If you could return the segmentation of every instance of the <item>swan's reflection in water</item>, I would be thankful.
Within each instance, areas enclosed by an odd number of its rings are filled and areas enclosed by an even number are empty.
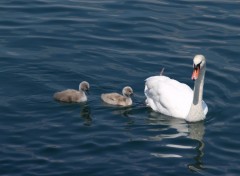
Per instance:
[[[89,104],[84,103],[86,104],[84,104],[81,106],[80,115],[83,120],[84,120],[83,124],[86,126],[90,126],[92,124],[91,111],[89,106],[87,105]]]
[[[179,154],[178,155],[178,150],[185,149],[194,149],[196,150],[196,154],[193,158],[193,163],[190,163],[186,166],[192,171],[198,172],[202,170],[203,166],[202,159],[204,155],[204,143],[203,139],[205,131],[204,122],[202,121],[194,123],[189,123],[184,120],[170,117],[151,111],[149,114],[148,123],[152,125],[160,125],[161,129],[159,129],[159,133],[161,133],[156,136],[152,136],[150,140],[158,140],[158,141],[171,138],[172,139],[185,137],[183,139],[187,139],[186,138],[194,140],[195,141],[190,141],[189,145],[186,141],[182,144],[179,144],[179,142],[176,144],[166,144],[166,147],[174,148],[177,149],[175,155],[174,153],[168,154],[157,153],[153,153],[151,154],[157,157],[169,158],[173,157],[174,158],[183,158],[186,156]],[[197,146],[192,146],[192,142],[197,142]]]
[[[197,153],[198,154],[194,157],[195,163],[192,163],[188,165],[188,167],[190,170],[198,172],[198,171],[203,169],[202,157],[204,156],[204,151],[203,153],[204,145],[205,145],[203,139],[205,131],[204,122],[202,121],[194,123],[190,123],[188,124],[189,134],[189,138],[194,139],[198,141],[198,146],[196,147]]]

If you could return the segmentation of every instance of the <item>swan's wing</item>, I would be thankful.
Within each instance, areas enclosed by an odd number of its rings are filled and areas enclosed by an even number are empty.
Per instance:
[[[191,88],[185,84],[184,84],[165,76],[154,76],[147,79],[146,78],[145,90],[145,94],[147,98],[146,101],[149,106],[155,111],[157,111],[166,115],[172,116],[174,117],[185,118],[187,115],[189,111],[191,104],[193,96],[193,93]]]
[[[157,91],[160,89],[161,85],[164,81],[168,79],[168,77],[161,76],[153,76],[155,77],[151,77],[147,79],[146,80],[145,87],[145,91],[144,91],[147,98],[146,101],[148,106],[149,106],[155,111],[157,111],[167,115],[170,115],[167,109],[166,109],[161,101],[162,99],[160,98],[161,92]]]

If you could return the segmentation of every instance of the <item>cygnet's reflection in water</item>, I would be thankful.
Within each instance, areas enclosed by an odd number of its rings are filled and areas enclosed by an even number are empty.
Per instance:
[[[125,127],[127,128],[132,125],[134,124],[134,120],[131,116],[133,108],[132,106],[127,106],[129,107],[114,107],[114,109],[112,111],[113,114],[116,115],[120,116],[124,118],[125,125],[126,125]]]
[[[117,107],[111,112],[116,115],[121,115],[125,117],[129,117],[130,113],[131,115],[132,107]]]
[[[92,123],[91,112],[90,108],[87,103],[83,103],[85,104],[82,104],[80,112],[80,114],[84,121],[84,125],[86,126],[90,126]]]
[[[173,142],[166,144],[165,148],[166,147],[170,147],[173,151],[173,152],[169,154],[164,153],[150,153],[153,155],[157,157],[170,158],[170,157],[177,158],[186,158],[190,155],[185,154],[187,155],[180,154],[179,150],[190,150],[194,148],[196,150],[196,154],[193,158],[193,163],[191,163],[187,164],[188,168],[192,171],[200,172],[203,168],[202,158],[204,155],[204,143],[203,139],[205,131],[204,122],[204,121],[197,122],[193,123],[189,123],[184,120],[166,116],[152,111],[150,110],[149,114],[148,121],[147,123],[154,126],[156,125],[158,126],[157,130],[159,130],[159,132],[156,136],[152,136],[149,140],[154,140],[161,141],[165,139],[173,139],[173,141]],[[186,138],[193,139],[194,141],[188,141],[184,140],[182,144],[180,144],[179,145],[179,140],[174,140],[174,139],[179,138],[183,138],[181,137]],[[192,142],[196,141],[194,142],[197,142],[197,146],[193,146]],[[156,130],[156,126],[152,129]],[[174,141],[178,141],[175,145]]]
[[[113,114],[118,115],[124,115],[122,116],[128,117],[128,113],[132,110],[132,106],[134,105],[124,106],[122,106],[109,104],[105,102],[102,102],[102,105],[107,108],[113,112]]]

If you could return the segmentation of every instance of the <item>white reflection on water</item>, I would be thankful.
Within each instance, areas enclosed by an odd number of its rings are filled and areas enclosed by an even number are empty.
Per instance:
[[[182,156],[181,155],[171,154],[164,154],[156,153],[152,153],[150,154],[156,157],[165,158],[182,158]]]

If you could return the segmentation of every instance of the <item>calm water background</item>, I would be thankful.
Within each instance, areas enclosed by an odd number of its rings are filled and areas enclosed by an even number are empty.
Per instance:
[[[238,175],[240,171],[240,139],[239,135],[240,115],[239,107],[240,103],[240,60],[240,1],[236,0],[128,0],[32,0],[1,0],[0,5],[0,98],[0,175],[147,175]],[[207,118],[202,122],[190,124],[182,120],[167,117],[153,112],[144,106],[144,81],[147,77],[159,74],[162,68],[166,67],[164,74],[194,87],[190,79],[192,70],[192,58],[199,52],[207,57],[207,69],[204,93],[204,99],[210,109]],[[53,92],[68,88],[77,89],[81,80],[87,80],[92,85],[88,102],[84,104],[66,104],[57,102],[52,99]],[[134,106],[127,108],[110,107],[100,101],[99,95],[104,92],[120,91],[124,85],[131,85],[135,91]]]

